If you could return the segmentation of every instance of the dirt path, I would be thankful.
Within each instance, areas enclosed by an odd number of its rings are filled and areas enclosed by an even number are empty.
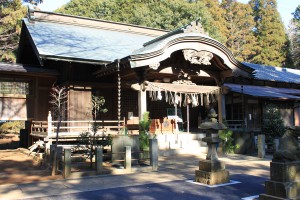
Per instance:
[[[58,179],[62,179],[62,176],[53,176],[55,177],[50,176],[50,172],[43,167],[40,162],[36,161],[32,157],[27,155],[22,151],[18,149],[13,149],[11,150],[0,150],[0,185],[6,184],[25,183],[37,181],[53,180]]]

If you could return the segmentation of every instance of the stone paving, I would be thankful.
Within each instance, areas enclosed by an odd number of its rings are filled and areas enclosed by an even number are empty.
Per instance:
[[[71,179],[20,184],[4,185],[0,186],[0,199],[206,199],[210,200],[217,199],[240,199],[245,198],[252,199],[256,196],[264,192],[264,183],[269,177],[269,165],[272,157],[261,159],[253,156],[235,155],[231,155],[220,159],[225,162],[231,176],[230,179],[240,183],[217,187],[209,187],[193,183],[194,175],[196,169],[199,161],[204,155],[200,156],[194,155],[178,155],[176,156],[159,158],[159,170],[156,172],[134,173],[121,175],[106,175],[80,178],[78,179]]]

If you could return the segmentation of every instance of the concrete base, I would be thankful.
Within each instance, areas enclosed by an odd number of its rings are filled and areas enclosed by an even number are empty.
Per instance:
[[[199,170],[195,170],[195,182],[198,182],[203,184],[212,185],[220,184],[229,182],[229,173],[226,169],[225,171],[225,164],[222,162],[218,160],[216,161],[206,160],[202,160],[204,161],[199,161]]]

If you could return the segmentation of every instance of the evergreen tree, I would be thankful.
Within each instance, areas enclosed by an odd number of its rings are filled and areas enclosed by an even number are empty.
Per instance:
[[[214,27],[218,30],[217,35],[218,33],[219,42],[226,44],[227,39],[228,31],[224,17],[224,9],[222,9],[218,0],[202,0],[202,1],[208,9],[208,10],[211,15],[213,20],[211,25],[210,26]]]
[[[263,124],[262,129],[263,133],[272,138],[281,137],[284,133],[285,129],[283,120],[279,109],[277,105],[270,103],[265,106],[263,110]]]
[[[258,47],[256,55],[253,59],[254,64],[255,63],[269,65],[274,66],[278,66],[280,67],[286,65],[286,59],[288,55],[288,40],[287,36],[285,32],[284,26],[279,13],[277,10],[277,4],[276,0],[251,0],[250,4],[253,10],[254,19],[256,24],[255,31],[256,36],[258,41]]]
[[[192,21],[201,18],[201,22],[206,32],[208,32],[213,39],[222,40],[217,28],[213,25],[213,19],[202,1],[162,0],[110,0],[92,0],[88,1],[82,0],[71,0],[68,4],[57,10],[57,12],[88,17],[127,23],[169,30],[173,30],[188,24]]]
[[[290,30],[289,28],[290,33],[289,37],[291,42],[291,51],[294,67],[300,69],[300,39],[299,41],[300,35],[300,5],[298,5],[298,6],[293,14],[293,18],[290,24]]]
[[[227,29],[227,40],[226,45],[232,52],[236,59],[249,62],[251,61],[256,52],[256,44],[257,42],[254,33],[253,29],[255,25],[254,21],[252,17],[252,10],[249,4],[244,4],[240,3],[235,0],[222,0],[221,7],[225,10],[223,16],[226,21]]]
[[[15,62],[16,58],[16,54],[18,46],[19,36],[21,29],[21,19],[25,16],[26,12],[26,7],[22,6],[22,5],[20,0],[3,0],[1,1],[0,10],[0,61],[11,62]]]

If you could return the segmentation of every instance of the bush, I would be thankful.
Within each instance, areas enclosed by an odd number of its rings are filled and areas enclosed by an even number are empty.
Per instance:
[[[20,129],[24,129],[25,127],[25,122],[23,121],[6,121],[8,122],[3,122],[0,126],[0,133],[5,134],[9,133],[13,133],[18,134],[20,131]]]
[[[234,141],[233,136],[232,138],[233,133],[232,131],[227,129],[228,130],[221,130],[218,132],[219,136],[219,137],[221,140],[223,153],[227,154],[230,153],[234,153],[235,149],[239,148],[239,146],[238,145],[234,145],[233,142]]]
[[[262,130],[264,134],[268,137],[272,138],[276,138],[280,137],[284,134],[285,130],[284,123],[279,110],[274,104],[267,104],[265,108],[263,114],[263,123]]]
[[[142,119],[139,123],[139,138],[140,146],[140,150],[144,150],[149,148],[149,133],[148,133],[151,122],[150,118],[149,117],[149,112],[145,112],[143,115],[143,121]]]

